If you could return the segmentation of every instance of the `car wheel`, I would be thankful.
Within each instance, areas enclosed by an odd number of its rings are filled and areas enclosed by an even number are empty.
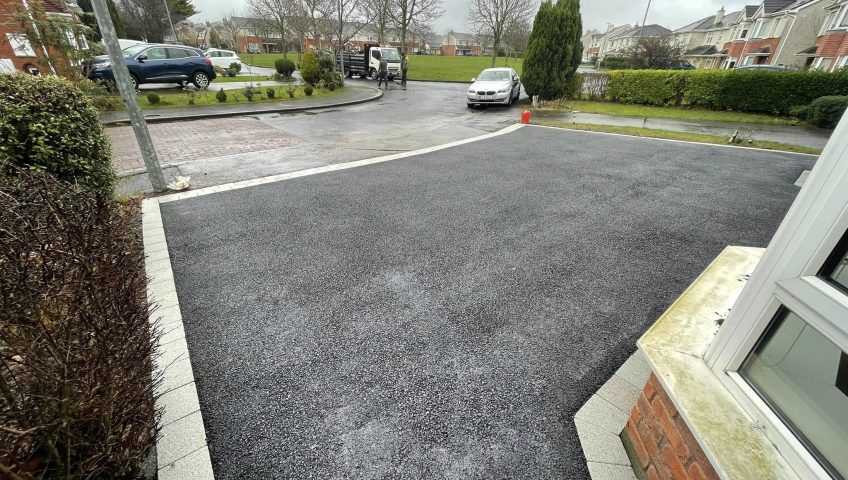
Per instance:
[[[138,82],[138,81],[135,75],[134,74],[130,74],[130,78],[132,86],[134,91],[136,91],[139,89]]]
[[[206,88],[209,86],[210,82],[209,76],[204,72],[197,71],[192,76],[192,82],[196,87],[201,88]]]
[[[376,80],[377,78],[377,71],[375,68],[371,68],[369,74],[369,75],[372,80]]]

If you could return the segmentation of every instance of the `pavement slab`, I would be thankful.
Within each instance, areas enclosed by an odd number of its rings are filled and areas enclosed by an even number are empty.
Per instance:
[[[404,159],[165,203],[161,210],[215,476],[220,480],[242,478],[292,478],[577,479],[590,478],[573,416],[634,352],[636,340],[727,244],[765,247],[799,190],[792,184],[816,157],[529,127],[494,138]]]

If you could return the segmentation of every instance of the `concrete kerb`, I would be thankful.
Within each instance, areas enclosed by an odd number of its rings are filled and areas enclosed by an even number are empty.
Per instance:
[[[380,99],[383,95],[383,91],[375,87],[367,86],[362,86],[358,88],[365,88],[375,91],[372,95],[366,98],[352,100],[316,106],[274,107],[265,109],[258,107],[259,109],[254,111],[234,112],[216,112],[212,111],[195,113],[188,115],[180,115],[144,118],[147,123],[163,123],[175,121],[217,118],[226,118],[230,117],[277,113],[295,113],[310,110],[317,110],[347,106],[370,102]],[[128,124],[129,120],[123,119],[118,120],[101,120],[101,125],[107,126]],[[215,106],[207,107],[194,107],[198,109],[204,109],[215,110]]]
[[[593,480],[636,480],[636,476],[620,437],[630,415],[630,411],[637,401],[642,390],[650,375],[651,370],[641,351],[637,350],[615,373],[581,408],[573,417],[590,475]]]
[[[161,213],[160,204],[209,194],[276,182],[288,179],[353,168],[410,157],[490,138],[516,131],[524,125],[515,124],[492,133],[424,149],[386,156],[310,169],[292,173],[239,182],[192,191],[145,199],[142,204],[142,226],[145,251],[145,268],[149,279],[147,291],[148,302],[159,306],[151,318],[152,324],[157,322],[163,333],[159,346],[161,350],[154,366],[163,377],[157,392],[157,406],[163,409],[162,428],[157,444],[157,467],[159,480],[215,480],[194,376],[191,364]]]
[[[157,406],[163,409],[162,428],[157,443],[157,468],[159,480],[178,480],[187,479],[210,480],[214,478],[195,381],[190,361],[180,309],[158,199],[145,199],[142,204],[142,228],[145,253],[145,267],[148,278],[147,295],[149,304],[159,306],[151,318],[151,322],[157,322],[163,332],[159,347],[159,354],[154,367],[163,378],[157,389]]]

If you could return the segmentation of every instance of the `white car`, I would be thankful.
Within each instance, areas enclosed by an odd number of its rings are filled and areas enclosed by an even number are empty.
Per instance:
[[[242,64],[241,60],[237,54],[234,51],[210,48],[204,54],[206,57],[211,59],[213,65],[224,69],[229,68],[232,63]]]
[[[472,83],[467,92],[467,106],[471,108],[478,105],[483,105],[496,104],[509,106],[520,97],[520,80],[516,72],[511,68],[491,68],[485,70],[477,77],[472,79]]]

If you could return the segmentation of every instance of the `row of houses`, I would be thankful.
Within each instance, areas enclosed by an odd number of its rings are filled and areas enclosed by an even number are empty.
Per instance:
[[[747,6],[738,11],[728,12],[723,8],[716,13],[673,31],[658,25],[634,26],[609,26],[606,32],[588,31],[584,37],[584,56],[586,60],[622,55],[642,37],[672,36],[683,51],[683,57],[698,69],[729,69],[741,66],[758,65],[776,65],[794,68],[813,68],[830,71],[846,67],[848,57],[848,0],[764,0],[761,4]]]
[[[330,47],[331,40],[325,36],[308,34],[302,40],[293,32],[289,32],[285,40],[280,33],[271,30],[261,19],[234,16],[218,22],[208,22],[204,24],[194,24],[184,21],[177,29],[177,39],[167,39],[199,47],[216,47],[222,44],[241,53],[270,53],[285,50],[291,51],[306,50],[322,50]],[[406,49],[408,54],[418,54],[456,56],[474,56],[483,54],[484,48],[473,34],[450,31],[443,36],[409,30],[405,47],[400,42],[400,33],[397,29],[389,28],[384,32],[383,45]],[[345,50],[356,51],[362,50],[367,43],[376,43],[379,38],[375,24],[360,24],[352,23],[347,27],[356,32],[345,45]]]

